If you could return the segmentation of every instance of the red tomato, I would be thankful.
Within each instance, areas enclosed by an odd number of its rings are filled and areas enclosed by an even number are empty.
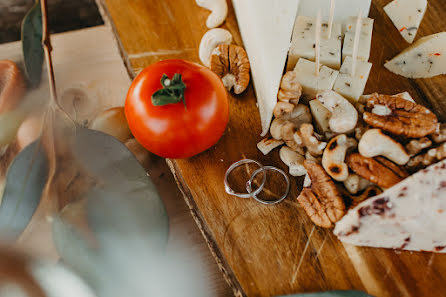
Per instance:
[[[128,92],[125,107],[125,113],[131,131],[140,144],[153,153],[166,158],[188,158],[206,150],[215,144],[221,137],[227,125],[229,118],[229,106],[227,92],[220,78],[210,70],[197,64],[183,60],[165,60],[149,66],[142,71],[134,80]],[[157,92],[167,93],[159,90],[171,87],[173,79],[175,74],[180,74],[185,85],[183,101],[157,106],[152,102],[152,95]],[[164,74],[169,78],[164,88],[160,81]]]

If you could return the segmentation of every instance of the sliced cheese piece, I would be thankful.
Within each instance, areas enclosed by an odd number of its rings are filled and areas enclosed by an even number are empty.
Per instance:
[[[370,18],[362,18],[361,23],[361,29],[359,42],[358,53],[358,60],[367,61],[369,60],[370,54],[374,20]],[[357,17],[349,17],[345,25],[345,34],[342,55],[344,61],[346,57],[354,55],[353,54],[354,41],[357,19]]]
[[[363,15],[368,15],[370,10],[371,0],[335,0],[334,21],[338,23],[345,23],[349,17],[357,15],[359,10],[363,11]],[[315,17],[320,9],[323,18],[328,18],[330,14],[330,8],[331,0],[301,0],[300,3],[298,13],[299,16],[311,16]]]
[[[353,245],[421,251],[446,252],[446,160],[442,161],[416,173],[403,181],[375,197],[368,199],[349,211],[336,225],[334,233],[341,241]]]
[[[324,90],[331,90],[337,77],[339,73],[338,71],[323,65],[320,65],[319,76],[316,75],[316,63],[305,59],[301,57],[298,61],[294,70],[296,73],[296,79],[302,86],[303,94],[308,97],[315,97],[318,92]]]
[[[417,33],[419,27],[426,11],[427,5],[427,0],[394,0],[384,7],[385,12],[389,17],[402,36],[407,42],[412,43]]]
[[[410,78],[427,78],[442,74],[446,74],[446,31],[421,38],[394,58],[383,65],[389,70],[396,74]]]
[[[261,120],[262,128],[262,135],[267,134],[273,115],[273,110],[277,100],[277,96],[291,40],[292,32],[298,8],[299,0],[265,0],[261,1],[255,0],[232,0],[241,34],[248,57],[250,61],[252,77],[256,93]]]
[[[343,63],[341,67],[340,72],[335,82],[333,90],[337,92],[353,102],[357,101],[363,93],[371,70],[372,64],[368,62],[357,61],[355,75],[353,76],[351,75],[352,71],[352,64],[353,60],[351,57],[347,57]]]
[[[300,57],[313,61],[315,60],[315,41],[316,21],[316,17],[298,16],[295,23],[293,33],[291,46],[288,57],[287,70],[292,70]],[[341,62],[342,30],[341,24],[337,23],[333,23],[332,31],[329,39],[328,36],[328,22],[322,22],[321,26],[320,51],[320,63],[334,69],[339,69]]]

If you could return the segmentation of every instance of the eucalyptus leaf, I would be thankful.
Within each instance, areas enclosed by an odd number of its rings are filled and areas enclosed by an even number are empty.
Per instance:
[[[145,171],[131,152],[120,142],[114,138],[101,132],[91,130],[78,126],[71,145],[74,155],[79,163],[89,175],[94,176],[98,181],[96,186],[92,188],[81,198],[87,199],[86,220],[98,243],[98,247],[90,247],[77,228],[60,216],[53,221],[53,239],[63,262],[69,266],[87,281],[95,290],[99,296],[116,296],[131,295],[129,289],[134,287],[129,280],[119,288],[115,287],[118,280],[128,278],[128,275],[120,275],[125,271],[136,264],[143,267],[152,267],[153,262],[163,253],[167,244],[168,232],[168,219],[164,205],[154,185]]]
[[[22,48],[26,72],[30,86],[31,87],[35,87],[39,85],[41,80],[44,57],[44,53],[42,43],[42,15],[40,1],[37,1],[32,7],[23,20],[22,25]]]
[[[7,172],[5,187],[0,209],[0,230],[4,232],[13,239],[17,238],[23,231],[29,223],[39,204],[43,190],[46,184],[48,171],[46,154],[40,144],[39,139],[37,141],[29,145],[18,154],[10,166]]]
[[[326,291],[328,292],[313,293],[299,294],[283,296],[281,297],[373,297],[361,291]]]

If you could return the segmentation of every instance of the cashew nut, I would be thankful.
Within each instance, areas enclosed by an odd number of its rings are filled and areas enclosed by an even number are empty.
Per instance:
[[[356,145],[356,141],[351,138],[347,138],[346,134],[341,134],[331,139],[323,153],[322,161],[322,165],[325,170],[331,177],[337,181],[344,181],[348,178],[349,174],[349,170],[347,165],[345,162],[345,157],[348,149]]]
[[[280,155],[280,159],[289,167],[289,171],[290,175],[295,176],[301,176],[305,175],[307,171],[306,170],[303,164],[305,160],[305,158],[300,154],[294,151],[288,147],[287,146],[283,146],[280,150],[279,155]]]
[[[104,133],[108,134],[118,139],[119,141],[124,142],[132,137],[132,134],[128,126],[123,107],[114,107],[116,108],[111,108],[102,112],[93,119],[89,126],[90,129],[100,131]]]
[[[220,44],[230,44],[232,41],[232,37],[231,33],[227,30],[219,28],[215,28],[208,31],[204,34],[201,40],[199,48],[199,57],[204,66],[210,67],[210,61],[213,50]]]
[[[283,145],[285,143],[281,140],[277,140],[273,138],[266,138],[262,140],[257,144],[257,148],[265,155],[269,154],[272,150],[279,146]]]
[[[353,105],[346,99],[337,93],[331,90],[324,90],[326,91],[319,92],[316,97],[332,114],[329,120],[329,126],[331,131],[338,133],[346,133],[352,131],[355,127],[357,123],[358,119],[358,115],[357,111]]]
[[[356,174],[350,174],[346,180],[344,181],[344,185],[347,190],[350,194],[356,194],[361,191],[365,190],[368,186],[372,185],[372,183]]]
[[[362,156],[370,158],[378,156],[383,156],[390,160],[399,165],[403,165],[408,162],[410,157],[409,155],[401,144],[382,132],[380,129],[370,129],[364,133],[359,143],[358,148],[359,152]]]
[[[206,9],[210,10],[211,12],[207,19],[206,24],[208,28],[215,28],[221,25],[225,20],[227,16],[228,11],[228,7],[226,1],[227,0],[196,0],[197,5]]]

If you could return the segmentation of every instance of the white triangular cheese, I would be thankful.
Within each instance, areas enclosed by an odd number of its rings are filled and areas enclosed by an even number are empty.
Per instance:
[[[376,197],[368,199],[349,211],[336,225],[333,233],[343,242],[355,245],[421,251],[446,252],[446,160],[442,161],[416,173]]]
[[[446,74],[446,31],[421,38],[394,58],[383,65],[389,70],[399,75],[410,78],[427,78],[442,74]]]
[[[277,96],[291,40],[292,32],[299,4],[299,0],[232,0],[244,45],[250,61],[252,77],[256,93],[261,120],[262,128],[262,135],[267,134],[273,115],[273,110],[277,101]]]
[[[402,36],[407,42],[412,43],[417,33],[419,27],[424,16],[427,6],[427,0],[394,0],[384,7],[386,13],[392,21]]]

